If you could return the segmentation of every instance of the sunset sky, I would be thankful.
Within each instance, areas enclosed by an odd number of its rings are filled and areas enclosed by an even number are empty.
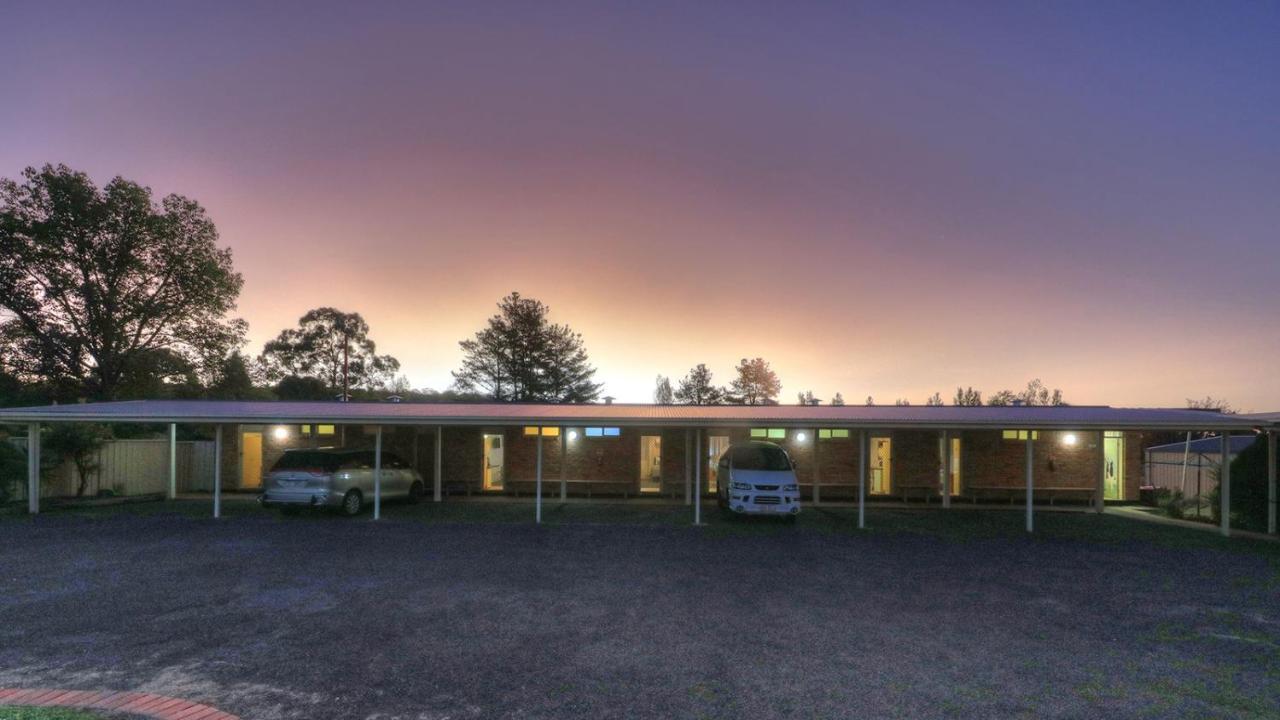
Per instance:
[[[988,393],[1039,377],[1077,404],[1182,405],[1188,397],[1222,396],[1242,410],[1280,410],[1280,79],[1280,3],[981,3],[374,3],[241,6],[231,2],[67,3],[0,2],[0,177],[17,177],[25,166],[64,162],[104,183],[116,174],[205,205],[246,280],[238,313],[251,323],[249,353],[316,305],[363,313],[382,352],[394,354],[414,387],[446,388],[460,357],[458,347],[513,289],[542,300],[583,336],[607,393],[625,401],[649,401],[656,373],[678,376],[703,361],[726,383],[738,358],[763,355],[781,375],[785,403],[801,391],[888,403],[970,384]]]

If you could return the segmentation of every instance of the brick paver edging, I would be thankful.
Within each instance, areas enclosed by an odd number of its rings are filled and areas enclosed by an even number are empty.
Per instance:
[[[106,710],[133,714],[159,720],[241,720],[238,716],[227,713],[210,706],[177,698],[148,693],[109,691],[84,691],[43,688],[0,688],[0,706],[31,706],[64,707]]]

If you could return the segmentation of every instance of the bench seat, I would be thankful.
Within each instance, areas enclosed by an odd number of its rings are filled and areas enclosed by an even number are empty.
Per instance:
[[[1086,501],[1092,505],[1096,500],[1096,488],[1083,487],[1051,486],[1035,486],[1033,490],[1033,499],[1047,499],[1051,507],[1057,499],[1077,499]],[[965,494],[975,504],[981,499],[1005,499],[1011,504],[1020,499],[1025,502],[1026,496],[1026,487],[996,486],[970,486],[965,489]]]

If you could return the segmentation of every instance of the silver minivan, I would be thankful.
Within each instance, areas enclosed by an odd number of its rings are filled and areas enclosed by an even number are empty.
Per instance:
[[[374,451],[350,449],[297,449],[286,451],[275,463],[266,477],[261,501],[264,506],[292,510],[304,507],[337,508],[347,515],[357,515],[374,498]],[[381,459],[381,499],[405,499],[416,504],[422,498],[425,487],[420,475],[392,453],[383,452]]]
[[[720,508],[738,515],[778,515],[793,519],[800,511],[799,485],[794,470],[794,463],[784,449],[774,443],[753,441],[731,445],[718,462],[717,500]]]

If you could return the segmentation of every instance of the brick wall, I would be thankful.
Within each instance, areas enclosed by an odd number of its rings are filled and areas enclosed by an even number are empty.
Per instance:
[[[625,481],[638,493],[640,469],[640,437],[656,434],[662,438],[661,455],[662,490],[668,496],[683,497],[689,434],[682,428],[622,428],[619,437],[588,438],[581,427],[575,429],[579,437],[569,442],[565,468],[567,479]],[[483,470],[481,435],[486,432],[502,432],[507,480],[532,480],[535,476],[536,436],[525,436],[520,426],[502,428],[446,427],[443,431],[442,473],[446,483],[467,483],[473,492],[481,490]],[[776,440],[798,462],[797,477],[804,486],[813,482],[815,465],[814,446],[818,444],[824,500],[855,498],[859,464],[856,430],[848,438],[818,440],[815,428],[788,431],[788,438]],[[1042,431],[1036,441],[1034,465],[1036,486],[1095,488],[1102,452],[1097,431],[1079,431],[1075,447],[1063,443],[1064,431]],[[962,491],[970,485],[1018,488],[1024,487],[1024,441],[1004,440],[999,430],[961,431],[961,474]],[[289,426],[289,437],[278,441],[271,431],[274,426],[244,426],[223,424],[222,487],[230,491],[240,487],[240,443],[243,430],[260,430],[263,434],[263,468],[268,470],[285,448],[317,445],[373,448],[372,426],[345,426],[345,443],[341,433],[316,439],[301,435],[298,426]],[[893,487],[937,487],[939,466],[937,431],[893,431],[892,436]],[[418,470],[429,488],[433,481],[435,432],[434,427],[384,426],[383,447],[413,465],[416,446]],[[1149,433],[1125,432],[1124,500],[1137,499],[1142,478],[1142,447]],[[554,482],[561,476],[560,438],[546,437],[543,444],[544,480]],[[731,444],[750,440],[748,427],[704,429],[704,437],[729,436]],[[797,437],[800,431],[807,436],[802,443]],[[704,467],[703,486],[708,482]]]
[[[1075,446],[1065,445],[1065,431],[1041,431],[1038,439],[1033,441],[1033,468],[1035,484],[1040,487],[1063,487],[1092,489],[1097,486],[1102,453],[1099,434],[1094,431],[1073,433],[1079,438]],[[969,485],[1017,488],[1025,487],[1025,440],[1005,440],[998,431],[966,431],[962,433],[962,488]]]

